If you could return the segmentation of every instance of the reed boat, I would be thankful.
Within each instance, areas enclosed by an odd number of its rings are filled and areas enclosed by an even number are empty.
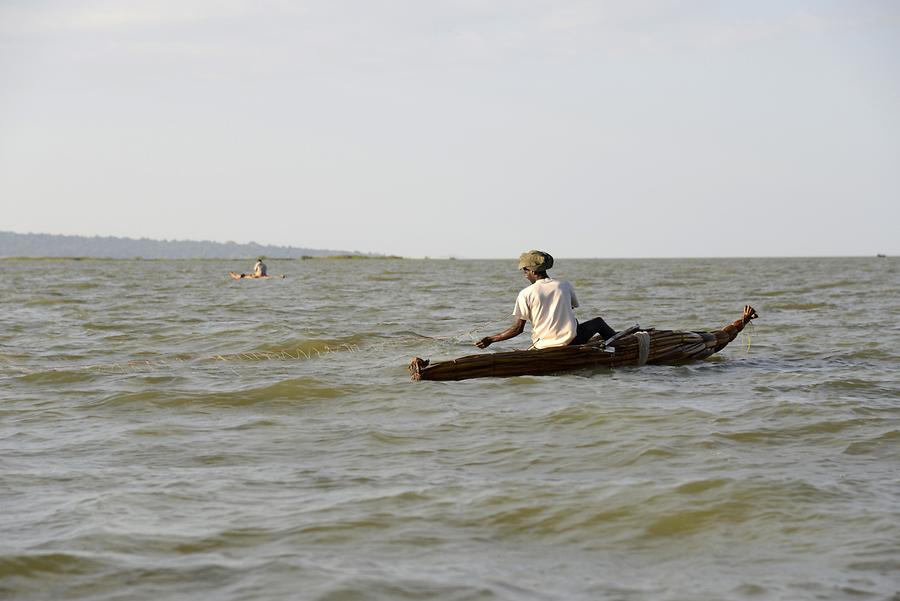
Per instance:
[[[233,279],[237,280],[244,279],[284,279],[286,275],[267,275],[263,276],[261,275],[249,274],[233,272],[229,272],[229,276]]]
[[[759,316],[751,306],[746,305],[740,318],[718,330],[710,331],[682,331],[650,329],[642,330],[637,324],[605,340],[596,337],[582,345],[470,355],[450,360],[432,363],[428,360],[414,357],[408,367],[413,380],[459,380],[484,377],[509,377],[523,375],[543,375],[593,367],[610,367],[651,364],[674,364],[703,359],[717,353],[734,340],[750,321]]]

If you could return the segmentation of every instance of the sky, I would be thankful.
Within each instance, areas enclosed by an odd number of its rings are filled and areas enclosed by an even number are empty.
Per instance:
[[[900,5],[898,1],[476,0],[0,0],[0,231],[246,242],[391,254],[413,257],[504,258],[538,247],[558,257],[835,256],[900,254]]]

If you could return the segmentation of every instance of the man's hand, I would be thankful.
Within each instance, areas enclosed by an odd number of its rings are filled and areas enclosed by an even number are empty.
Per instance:
[[[525,320],[516,318],[513,324],[505,331],[493,336],[488,336],[476,341],[475,346],[479,348],[486,348],[493,343],[507,340],[520,334],[524,330],[525,324]]]
[[[482,349],[486,348],[491,345],[494,341],[491,336],[487,336],[475,342],[475,346]]]

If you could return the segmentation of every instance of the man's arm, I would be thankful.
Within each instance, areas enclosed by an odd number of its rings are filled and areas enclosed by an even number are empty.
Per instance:
[[[488,336],[479,340],[474,344],[479,348],[486,348],[493,343],[506,340],[514,337],[522,333],[524,329],[526,321],[522,319],[516,319],[512,325],[506,330],[493,336]]]

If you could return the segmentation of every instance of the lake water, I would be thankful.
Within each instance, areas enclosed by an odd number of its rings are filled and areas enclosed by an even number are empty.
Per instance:
[[[602,314],[611,325],[711,330],[737,319],[746,302],[757,308],[761,318],[719,355],[694,365],[604,369],[562,375],[448,382],[411,382],[405,366],[413,355],[434,359],[529,346],[527,334],[479,352],[472,341],[507,328],[516,292],[527,283],[510,261],[366,260],[269,261],[270,272],[287,274],[285,280],[231,281],[226,271],[251,268],[252,261],[0,261],[0,598],[122,600],[539,600],[900,599],[900,260],[872,258],[830,259],[558,260],[552,274],[575,283],[582,320]]]

